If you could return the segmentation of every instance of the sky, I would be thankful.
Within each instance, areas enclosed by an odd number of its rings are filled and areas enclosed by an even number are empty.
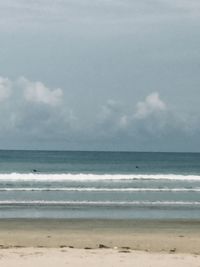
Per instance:
[[[200,152],[200,4],[199,0],[28,0],[0,0],[0,149],[94,150],[129,151],[151,151]]]

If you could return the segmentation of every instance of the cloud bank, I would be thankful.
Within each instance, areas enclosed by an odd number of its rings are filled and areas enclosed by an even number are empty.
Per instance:
[[[57,147],[57,149],[99,149],[138,150],[145,147],[152,150],[174,138],[175,142],[182,140],[182,142],[199,135],[198,119],[194,120],[185,117],[175,113],[165,101],[161,97],[158,92],[153,92],[146,96],[143,101],[139,101],[131,108],[127,108],[124,103],[120,103],[112,99],[103,104],[99,108],[99,112],[93,116],[96,118],[88,123],[82,123],[83,117],[76,117],[76,110],[72,110],[69,104],[66,100],[67,96],[61,88],[51,88],[40,81],[35,82],[23,77],[21,77],[14,81],[4,77],[0,77],[0,129],[1,145],[9,143],[11,147],[22,144],[26,147],[33,148],[32,144],[36,145],[37,149],[47,147],[50,149]]]
[[[128,151],[131,147],[135,150],[141,151],[141,147],[146,148],[143,150],[152,151],[177,151],[185,151],[190,150],[193,146],[193,150],[198,152],[198,148],[195,150],[195,143],[197,143],[199,132],[200,134],[200,118],[196,115],[178,113],[167,103],[161,98],[158,92],[152,92],[142,101],[138,101],[136,105],[130,110],[126,110],[125,106],[123,106],[113,101],[109,100],[107,104],[102,107],[101,112],[101,120],[98,126],[98,132],[100,136],[106,140],[114,146],[118,146],[118,144],[123,144]]]

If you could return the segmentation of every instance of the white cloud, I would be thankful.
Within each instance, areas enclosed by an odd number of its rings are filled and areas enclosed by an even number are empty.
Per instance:
[[[166,110],[166,105],[160,98],[158,93],[156,92],[154,92],[147,96],[145,100],[142,102],[138,102],[137,105],[136,109],[135,118],[142,119],[148,117],[149,115],[159,113]]]
[[[9,98],[11,94],[11,90],[12,84],[9,80],[9,79],[1,77],[0,78],[0,102],[5,100],[5,99]]]
[[[55,89],[50,89],[41,82],[32,82],[25,78],[20,78],[15,81],[0,77],[0,99],[1,103],[0,108],[0,134],[1,138],[6,138],[6,136],[16,139],[18,138],[38,139],[42,140],[55,139],[59,138],[63,140],[68,137],[73,133],[75,128],[78,129],[78,122],[73,110],[70,109],[62,99],[64,97],[62,89],[59,88]],[[12,85],[12,91],[10,90]]]
[[[26,100],[30,102],[42,103],[45,104],[53,106],[56,106],[60,104],[62,100],[63,95],[63,91],[59,88],[55,89],[50,89],[40,82],[31,82],[25,79],[23,79],[22,82],[24,85],[24,95]]]
[[[168,123],[169,116],[167,106],[160,98],[158,92],[153,92],[144,99],[146,100],[136,103],[136,111],[131,110],[126,108],[127,107],[120,103],[113,100],[109,100],[106,104],[102,106],[98,121],[100,125],[101,131],[110,135],[118,132],[119,133],[121,132],[133,135],[138,134],[138,130],[143,132],[138,135],[145,134],[150,134],[158,132],[158,133],[162,133]]]
[[[102,106],[98,122],[98,130],[95,131],[97,135],[106,140],[110,139],[115,140],[129,140],[133,140],[133,142],[139,142],[142,140],[147,140],[155,136],[159,137],[161,136],[165,136],[167,132],[174,131],[176,128],[178,117],[169,110],[163,100],[161,100],[157,92],[153,92],[146,97],[144,101],[138,102],[136,105],[136,111],[120,103],[113,100],[109,100],[106,104]],[[179,124],[182,132],[184,132],[184,125],[180,122]]]

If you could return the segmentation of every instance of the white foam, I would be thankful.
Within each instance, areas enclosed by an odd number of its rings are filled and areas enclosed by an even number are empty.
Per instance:
[[[72,191],[83,192],[200,192],[200,188],[97,188],[93,187],[87,188],[70,187],[66,188],[67,187],[59,188],[39,188],[25,187],[20,188],[16,187],[17,188],[0,188],[0,190],[1,192],[6,191],[23,191],[27,192],[34,191],[45,192],[52,191],[64,191],[68,192]]]
[[[190,175],[168,174],[82,174],[84,173],[76,174],[70,174],[72,173],[64,174],[42,174],[36,173],[38,174],[30,173],[25,174],[19,173],[12,173],[8,174],[4,173],[5,174],[0,174],[0,181],[11,181],[9,182],[16,181],[14,182],[21,181],[32,181],[42,182],[44,181],[48,182],[76,181],[96,181],[111,180],[115,181],[126,180],[134,180],[132,179],[141,180],[147,179],[152,180],[179,180],[196,181],[200,181],[200,175]]]

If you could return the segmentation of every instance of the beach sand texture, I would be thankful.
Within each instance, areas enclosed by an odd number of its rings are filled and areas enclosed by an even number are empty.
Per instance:
[[[0,266],[4,267],[25,266],[51,267],[52,266],[72,266],[76,267],[85,265],[89,266],[135,266],[155,266],[188,266],[192,267],[200,266],[200,225],[199,221],[167,221],[125,220],[50,220],[42,219],[38,220],[6,219],[0,221]]]
[[[127,267],[160,267],[177,266],[186,267],[190,266],[195,267],[200,267],[200,255],[178,254],[173,254],[153,253],[133,251],[129,253],[125,253],[120,250],[109,249],[95,250],[72,249],[40,248],[14,248],[16,249],[0,250],[0,266],[5,267],[33,267],[37,266],[40,267],[53,267],[57,266],[62,267],[67,266],[80,267],[84,266],[109,267],[116,267],[120,266]]]

